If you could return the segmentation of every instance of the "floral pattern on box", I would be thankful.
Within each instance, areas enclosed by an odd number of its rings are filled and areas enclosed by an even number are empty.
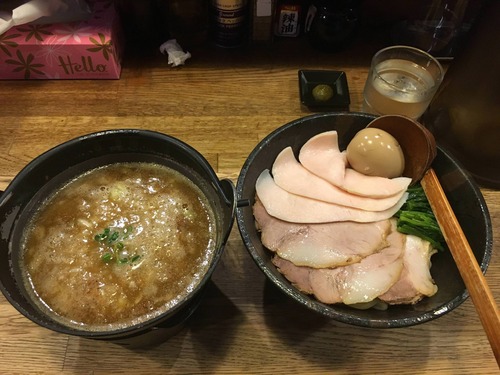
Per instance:
[[[0,79],[119,79],[121,71],[122,34],[119,21],[112,0],[94,0],[89,2],[93,14],[87,20],[65,24],[26,24],[12,28],[0,36]]]

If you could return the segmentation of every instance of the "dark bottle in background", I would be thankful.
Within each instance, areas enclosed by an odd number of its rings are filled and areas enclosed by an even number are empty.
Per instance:
[[[249,0],[211,0],[210,15],[210,33],[212,39],[216,46],[227,48],[233,48],[243,46],[248,42],[250,34],[249,31],[250,25]]]
[[[163,0],[145,0],[141,1],[131,0],[115,0],[114,5],[120,17],[125,37],[126,52],[130,50],[135,51],[139,51],[142,53],[157,53],[159,45],[169,38],[169,33],[166,13],[163,4]]]
[[[357,0],[312,0],[307,13],[305,23],[305,33],[312,46],[320,50],[327,52],[333,52],[348,46],[355,36],[358,29],[359,20],[358,17],[358,7]]]
[[[190,49],[196,46],[203,45],[208,39],[209,9],[209,0],[156,0],[162,3],[165,10],[163,13],[167,15],[170,38],[176,39],[182,47]]]
[[[500,189],[500,0],[490,0],[484,2],[480,13],[445,75],[444,80],[421,121],[435,136],[438,144],[454,155],[476,180],[481,185]]]

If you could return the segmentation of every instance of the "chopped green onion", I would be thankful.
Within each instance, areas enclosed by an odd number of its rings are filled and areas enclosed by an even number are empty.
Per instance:
[[[123,234],[123,239],[127,239],[132,234],[133,230],[134,229],[132,225],[130,225],[125,228],[124,227]]]
[[[106,246],[108,251],[101,256],[101,260],[105,263],[109,263],[114,260],[119,264],[130,264],[136,262],[141,256],[137,254],[131,257],[120,257],[120,253],[127,254],[123,252],[126,246],[122,241],[128,239],[133,232],[133,226],[129,225],[121,231],[113,230],[109,227],[105,228],[102,232],[95,235],[94,240],[98,242],[102,245]]]
[[[103,262],[108,263],[110,263],[113,259],[113,254],[111,253],[104,253],[101,258]]]
[[[110,235],[108,239],[108,243],[112,243],[116,241],[119,237],[120,236],[119,232],[115,231],[113,231],[111,235]]]

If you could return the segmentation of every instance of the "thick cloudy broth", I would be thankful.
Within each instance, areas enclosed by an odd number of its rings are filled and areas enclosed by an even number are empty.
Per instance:
[[[32,220],[24,237],[21,264],[28,288],[42,308],[51,311],[61,322],[83,329],[112,329],[134,324],[159,314],[170,308],[197,285],[208,267],[215,250],[215,218],[207,199],[200,189],[186,177],[171,168],[151,163],[118,163],[98,168],[86,173],[67,184],[44,203]]]

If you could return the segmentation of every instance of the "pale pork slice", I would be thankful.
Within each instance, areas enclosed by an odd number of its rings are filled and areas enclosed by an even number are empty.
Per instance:
[[[413,304],[418,302],[425,296],[429,297],[435,294],[438,289],[433,280],[430,271],[432,255],[436,253],[436,251],[429,242],[413,235],[408,235],[406,238],[403,260],[404,267],[400,279],[385,293],[378,298],[390,304]]]
[[[299,155],[299,161],[304,167],[314,174],[337,186],[342,189],[354,194],[367,197],[378,198],[388,197],[400,193],[408,188],[411,179],[406,177],[388,178],[364,175],[348,167],[345,153],[340,151],[338,145],[338,136],[336,131],[327,131],[319,134],[309,139],[301,148]]]
[[[341,187],[347,191],[351,192],[351,193],[374,198],[381,198],[391,196],[407,190],[411,182],[411,178],[405,177],[387,178],[375,176],[369,176],[358,172],[351,168],[345,168],[345,178]]]
[[[276,184],[283,189],[291,193],[322,201],[369,211],[379,211],[388,209],[395,205],[400,199],[406,190],[402,190],[401,192],[385,198],[375,198],[365,197],[350,193],[314,174],[298,162],[291,147],[286,147],[277,157],[272,167],[272,175]]]
[[[390,245],[382,250],[363,259],[359,262],[346,266],[329,269],[314,269],[309,267],[297,266],[290,262],[277,256],[273,256],[273,262],[288,280],[299,289],[305,292],[310,291],[319,301],[329,304],[340,303],[353,304],[370,302],[386,292],[398,281],[403,269],[403,251],[405,236],[394,230],[388,237]],[[305,277],[304,269],[308,270],[308,278]]]
[[[392,207],[386,210],[380,211],[367,211],[316,200],[290,193],[276,185],[268,169],[261,173],[256,182],[256,194],[263,204],[267,212],[272,216],[285,221],[299,223],[321,223],[343,221],[366,222],[380,221],[388,219],[392,217],[406,201],[408,194],[404,193],[398,202]]]
[[[341,186],[343,184],[347,162],[346,154],[341,152],[338,145],[338,135],[336,131],[328,131],[316,135],[310,138],[301,148],[299,152],[299,161],[308,169],[313,173],[323,178],[337,186]]]
[[[310,224],[290,223],[274,218],[267,213],[261,202],[257,200],[253,207],[253,211],[257,226],[261,233],[261,241],[266,248],[277,253],[281,258],[291,261],[294,265],[316,268],[325,268],[336,267],[355,263],[387,246],[386,238],[392,228],[389,220],[368,223],[340,222],[317,224]]]

